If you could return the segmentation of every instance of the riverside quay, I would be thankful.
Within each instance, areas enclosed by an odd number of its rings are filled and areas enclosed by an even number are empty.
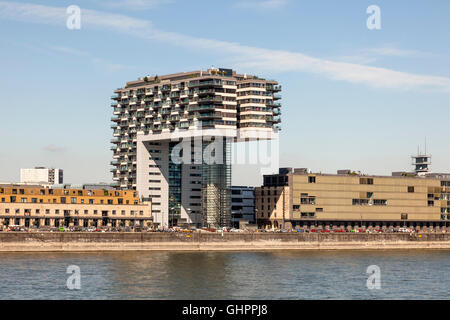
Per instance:
[[[60,227],[65,226],[95,227],[148,226],[152,224],[151,207],[150,202],[140,202],[137,191],[101,190],[71,189],[54,189],[41,186],[19,185],[0,185],[0,227],[14,225],[28,227]]]
[[[450,220],[450,174],[431,173],[419,176],[412,173],[395,173],[391,176],[364,175],[348,170],[339,170],[337,174],[312,173],[305,169],[280,168],[279,174],[269,175],[264,175],[264,185],[255,189],[255,207],[257,224],[261,227],[270,227],[286,229],[316,226],[343,227],[357,226],[376,227],[390,226],[421,227],[447,227]]]

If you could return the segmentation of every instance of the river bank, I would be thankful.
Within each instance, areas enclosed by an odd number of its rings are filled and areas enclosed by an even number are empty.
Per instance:
[[[450,234],[441,233],[408,234],[404,233],[354,234],[347,233],[343,234],[287,233],[223,233],[152,233],[52,233],[48,232],[36,233],[21,233],[9,232],[0,234],[0,252],[72,252],[95,251],[230,251],[259,251],[282,250],[327,250],[390,249],[450,249]]]

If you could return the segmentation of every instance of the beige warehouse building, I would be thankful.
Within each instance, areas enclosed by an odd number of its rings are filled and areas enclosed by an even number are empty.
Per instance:
[[[281,168],[278,175],[264,175],[264,185],[255,189],[255,196],[257,223],[261,227],[291,228],[315,225],[353,225],[380,226],[384,225],[411,226],[445,226],[450,217],[450,174],[436,174],[418,177],[407,173],[390,176],[372,176],[358,174],[349,170],[341,170],[336,174],[309,173],[307,169],[301,169]]]

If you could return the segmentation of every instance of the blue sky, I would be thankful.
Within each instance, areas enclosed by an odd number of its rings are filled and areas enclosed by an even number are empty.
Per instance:
[[[361,0],[329,1],[259,0],[227,1],[136,0],[96,1],[48,1],[0,1],[0,30],[2,45],[0,53],[1,122],[0,181],[18,181],[20,168],[40,165],[64,168],[66,182],[111,182],[109,166],[112,156],[109,142],[112,137],[110,97],[114,89],[123,86],[125,82],[145,75],[204,69],[212,66],[233,68],[242,73],[253,73],[278,80],[282,86],[282,131],[280,135],[280,166],[309,167],[315,171],[330,172],[347,168],[375,174],[389,174],[393,171],[410,170],[410,156],[427,137],[428,149],[433,156],[433,171],[450,171],[450,76],[450,19],[450,1],[434,1],[432,6],[425,1],[367,1]],[[66,7],[77,4],[81,9],[81,30],[66,29]],[[381,30],[370,30],[366,28],[367,7],[374,4],[381,8]],[[260,184],[259,170],[245,170],[245,175],[238,169],[233,178],[233,184]]]

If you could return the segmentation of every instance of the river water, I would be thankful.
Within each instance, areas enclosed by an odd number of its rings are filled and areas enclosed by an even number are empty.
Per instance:
[[[207,299],[432,299],[450,299],[450,250],[421,251],[417,250],[387,251],[289,251],[265,252],[131,252],[109,253],[0,253],[1,280],[0,285],[0,299]],[[378,265],[380,272],[380,289],[368,290],[366,269],[371,265]],[[70,290],[67,286],[67,280],[71,275],[65,272],[70,265],[78,266],[80,271],[80,289]]]

